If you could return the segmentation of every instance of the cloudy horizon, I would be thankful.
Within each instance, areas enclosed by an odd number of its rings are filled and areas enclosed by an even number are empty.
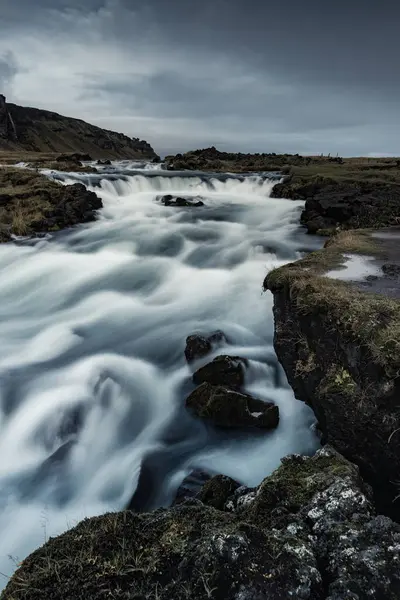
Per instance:
[[[400,6],[387,0],[368,7],[360,0],[340,0],[326,5],[316,0],[287,0],[283,6],[251,0],[205,0],[197,5],[185,0],[148,0],[140,3],[133,0],[87,0],[84,5],[78,0],[37,0],[34,12],[29,0],[0,0],[0,90],[10,102],[51,110],[147,140],[161,155],[214,145],[220,149],[247,152],[297,152],[305,154],[376,155],[400,155],[400,127],[396,70],[400,44],[397,29]]]

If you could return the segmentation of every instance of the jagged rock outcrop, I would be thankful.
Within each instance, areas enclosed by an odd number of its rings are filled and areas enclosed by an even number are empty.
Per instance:
[[[92,221],[96,216],[96,211],[102,207],[102,201],[94,192],[87,190],[85,186],[79,183],[66,186],[51,180],[40,174],[30,170],[2,168],[0,172],[0,241],[5,242],[10,240],[12,234],[25,236],[37,233],[52,232],[81,223]]]
[[[342,255],[354,252],[376,255],[381,262],[390,248],[390,238],[370,238],[368,234],[345,232],[329,242],[324,250],[312,254],[304,259],[273,271],[266,277],[265,286],[274,296],[275,338],[274,343],[277,354],[297,398],[313,407],[324,441],[330,443],[344,455],[360,466],[363,475],[373,487],[378,505],[382,511],[400,519],[399,489],[400,455],[400,308],[399,296],[400,284],[377,277],[373,288],[369,282],[349,283],[324,276],[324,273],[346,261]],[[395,239],[393,250],[398,253]]]
[[[207,334],[194,334],[187,337],[186,344],[184,352],[187,362],[191,363],[209,354],[215,348],[227,342],[225,335],[222,331],[217,331]]]
[[[10,103],[6,104],[4,96],[0,97],[0,150],[40,152],[69,153],[74,152],[87,153],[92,155],[94,159],[105,158],[147,159],[151,160],[159,158],[150,145],[145,141],[101,128],[90,124],[82,120],[66,117],[50,111],[35,108],[23,107]]]
[[[338,178],[320,176],[308,177],[301,176],[290,178],[274,186],[271,196],[278,198],[287,198],[297,200],[305,200],[305,206],[301,216],[301,223],[306,226],[309,233],[314,233],[338,228],[343,229],[348,229],[389,226],[398,224],[400,217],[400,180],[395,180],[393,170],[391,170],[391,179],[367,179],[365,172],[353,173],[351,178],[337,177]]]
[[[272,402],[265,402],[250,395],[221,385],[212,385],[205,382],[193,391],[186,400],[186,407],[197,416],[208,420],[218,427],[225,428],[240,428],[253,427],[263,429],[275,429],[279,423],[279,408]]]
[[[205,382],[214,385],[221,385],[240,389],[245,384],[245,370],[248,364],[247,360],[240,357],[224,355],[219,355],[211,362],[198,369],[193,375],[192,379],[195,384],[199,385]]]
[[[203,500],[224,509],[219,510],[195,499],[171,508],[144,514],[121,512],[85,520],[71,530],[49,541],[23,561],[1,596],[1,600],[28,599],[79,600],[111,598],[143,600],[148,597],[163,600],[280,600],[287,598],[302,600],[398,600],[400,593],[400,526],[385,517],[375,515],[370,489],[361,481],[357,468],[328,447],[311,458],[297,456],[285,458],[281,467],[254,489],[239,487],[220,477],[212,494],[204,494]]]

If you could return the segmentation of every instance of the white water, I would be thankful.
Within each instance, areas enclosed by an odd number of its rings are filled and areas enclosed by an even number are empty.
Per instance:
[[[143,491],[147,507],[169,504],[179,483],[191,469],[201,467],[227,474],[248,485],[258,484],[288,452],[312,452],[317,443],[312,431],[313,418],[307,406],[295,401],[282,373],[277,387],[273,339],[272,298],[262,292],[262,282],[269,269],[298,257],[310,243],[297,227],[301,203],[268,198],[273,183],[255,175],[244,179],[143,173],[127,175],[81,176],[103,199],[104,207],[95,223],[44,240],[0,246],[0,307],[2,339],[0,350],[0,572],[10,576],[16,564],[51,535],[59,534],[82,518],[125,507],[136,489],[141,463],[145,457],[153,489]],[[222,328],[231,344],[221,352],[251,358],[246,389],[261,398],[272,399],[280,406],[281,422],[276,432],[261,435],[217,432],[185,413],[184,399],[191,389],[189,369],[183,357],[186,336],[197,331],[206,332]],[[202,195],[205,208],[166,208],[155,200],[159,193]],[[76,180],[76,176],[67,175],[64,182]]]

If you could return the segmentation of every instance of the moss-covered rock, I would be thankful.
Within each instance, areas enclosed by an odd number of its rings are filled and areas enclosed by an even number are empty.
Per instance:
[[[203,383],[190,394],[186,401],[186,406],[198,417],[209,420],[218,427],[227,428],[238,428],[253,427],[265,429],[272,429],[277,427],[279,422],[279,410],[277,406],[272,403],[265,402],[238,391],[221,386],[215,386],[208,383]]]
[[[191,500],[179,506],[146,514],[122,512],[84,520],[75,528],[47,543],[22,562],[1,596],[1,600],[100,600],[104,598],[129,599],[190,600],[280,600],[287,598],[314,600],[351,598],[361,600],[370,598],[397,600],[400,592],[400,526],[383,517],[376,517],[371,501],[371,491],[362,483],[357,469],[330,448],[325,448],[312,458],[289,456],[282,466],[254,490],[238,487],[227,500],[225,510],[217,510],[197,500]],[[220,499],[233,486],[229,483]]]
[[[309,233],[319,233],[323,231],[331,231],[337,228],[344,229],[351,229],[388,226],[397,224],[400,216],[400,177],[395,178],[391,169],[392,180],[385,180],[380,171],[380,178],[376,178],[376,171],[372,171],[373,177],[367,178],[364,171],[355,171],[347,173],[344,167],[342,173],[339,168],[332,176],[315,175],[312,171],[307,175],[298,170],[299,174],[294,176],[289,180],[275,185],[272,192],[272,197],[290,198],[296,200],[305,200],[305,206],[301,216],[301,222],[306,226]],[[400,168],[395,172],[400,174]]]
[[[386,250],[383,245],[375,248],[376,238],[369,242],[367,233],[340,234],[331,239],[324,250],[312,254],[303,260],[273,271],[266,277],[265,286],[274,293],[275,348],[296,396],[310,405],[314,410],[325,440],[332,444],[344,455],[359,465],[368,481],[373,485],[379,504],[384,512],[400,517],[400,507],[398,499],[398,473],[400,469],[400,397],[400,301],[385,294],[368,293],[358,285],[325,277],[324,272],[337,267],[343,260],[343,252],[365,252],[374,254],[382,261]]]
[[[224,509],[226,503],[232,494],[240,487],[239,483],[231,478],[223,475],[216,475],[204,484],[197,497],[200,500],[205,504],[220,510]]]
[[[247,360],[236,356],[221,355],[216,357],[213,361],[205,365],[196,371],[193,375],[193,381],[197,386],[205,382],[215,385],[227,386],[233,388],[240,388],[244,385],[245,379],[245,372],[248,362]]]
[[[33,171],[13,168],[0,168],[0,241],[9,241],[12,234],[24,236],[50,231],[55,231],[81,223],[95,220],[96,211],[102,207],[102,201],[95,193],[87,190],[83,184],[77,184],[65,186]]]

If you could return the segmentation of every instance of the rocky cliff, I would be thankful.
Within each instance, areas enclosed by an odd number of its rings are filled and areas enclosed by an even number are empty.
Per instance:
[[[373,487],[378,504],[383,511],[399,520],[400,516],[399,487],[400,451],[400,257],[397,249],[400,233],[391,229],[380,234],[365,232],[343,232],[328,242],[325,249],[311,254],[304,259],[272,271],[267,277],[263,286],[274,294],[275,349],[297,398],[309,404],[315,412],[324,441],[331,444],[346,457],[360,466],[362,473]],[[355,276],[366,267],[362,256],[376,257],[373,261],[377,274],[364,281],[351,281],[351,275],[346,275],[345,265],[350,262],[356,270]],[[333,271],[333,276],[325,276]]]
[[[13,104],[6,103],[4,96],[0,96],[0,150],[14,151],[49,152],[80,152],[90,154],[93,158],[156,159],[157,156],[152,147],[146,142],[137,138],[131,138],[121,133],[106,130],[77,119],[66,117],[53,112],[34,108],[23,107]]]

